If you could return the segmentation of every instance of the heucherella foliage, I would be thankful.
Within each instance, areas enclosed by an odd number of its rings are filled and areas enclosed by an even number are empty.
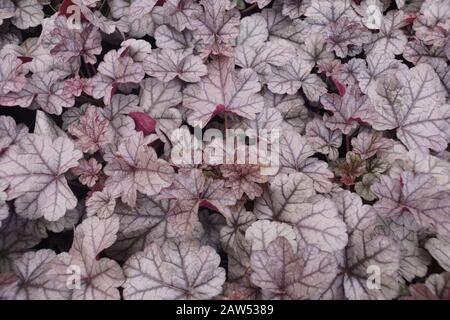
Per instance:
[[[255,299],[450,299],[450,1],[441,0],[0,0],[0,299],[30,300]]]

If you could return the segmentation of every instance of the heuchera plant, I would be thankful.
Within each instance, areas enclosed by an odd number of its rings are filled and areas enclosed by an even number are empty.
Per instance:
[[[450,0],[35,0],[0,0],[0,299],[450,299],[450,44]],[[276,168],[265,162],[242,162],[228,147],[228,129],[257,131],[238,147],[266,144],[278,159]],[[187,149],[189,162],[178,161],[180,152]],[[277,132],[275,140],[264,136],[265,132]],[[253,152],[244,150],[244,159],[251,159]]]

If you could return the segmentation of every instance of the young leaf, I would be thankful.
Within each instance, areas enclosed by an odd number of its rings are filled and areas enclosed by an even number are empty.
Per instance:
[[[94,159],[96,158],[92,158],[88,161],[83,159],[79,161],[79,165],[71,170],[76,175],[78,175],[81,183],[91,188],[93,187],[99,178],[99,174],[102,168],[101,164],[100,164]]]
[[[325,109],[332,112],[332,115],[325,114],[324,119],[325,125],[332,130],[339,129],[344,134],[349,134],[359,127],[359,122],[366,122],[371,116],[372,106],[370,101],[367,96],[363,95],[358,88],[354,87],[347,88],[344,96],[328,93],[323,95],[320,100]]]
[[[162,159],[158,159],[155,151],[146,145],[142,133],[137,133],[123,140],[113,158],[105,167],[104,172],[109,176],[106,182],[110,190],[117,190],[121,195],[121,199],[130,206],[134,206],[136,201],[137,191],[141,192],[148,195],[154,195],[160,192],[164,187],[168,187],[172,182],[174,177],[174,172],[171,166]]]
[[[103,119],[98,111],[94,108],[89,108],[86,112],[80,119],[78,123],[75,123],[68,127],[68,131],[77,138],[75,141],[75,145],[80,148],[85,153],[94,153],[102,147],[110,142],[111,138],[109,130],[109,122],[107,119]]]
[[[118,84],[139,83],[144,77],[144,71],[141,64],[134,62],[132,58],[126,55],[120,55],[116,50],[110,50],[104,57],[103,62],[100,63],[98,67],[98,73],[91,79],[92,91],[92,96],[97,99],[104,97],[103,98],[105,104],[109,104],[112,96],[117,89]]]
[[[252,283],[261,288],[265,299],[314,299],[320,291],[328,285],[328,281],[332,279],[336,266],[336,261],[332,255],[321,252],[312,247],[307,247],[298,253],[296,253],[288,241],[283,237],[278,237],[269,244],[266,250],[255,251],[251,257],[251,264],[253,271],[251,278]]]

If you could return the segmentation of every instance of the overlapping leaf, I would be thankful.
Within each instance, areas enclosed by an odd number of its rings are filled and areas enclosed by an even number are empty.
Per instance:
[[[419,173],[414,173],[405,171],[393,177],[389,176],[382,176],[380,181],[373,186],[372,190],[379,200],[375,203],[374,208],[384,215],[394,215],[406,211],[413,215],[416,222],[421,226],[432,229],[443,235],[448,235],[450,229],[448,219],[450,212],[447,192],[442,190],[436,185],[435,180],[431,174]]]
[[[107,182],[109,190],[117,190],[121,195],[121,199],[130,206],[134,206],[138,191],[148,195],[154,195],[160,192],[164,187],[168,187],[172,182],[174,177],[174,172],[171,166],[162,159],[158,159],[155,151],[146,145],[142,133],[137,133],[124,140],[119,146],[113,158],[107,165],[103,171],[109,176]]]
[[[0,299],[353,299],[449,299],[450,241],[450,120],[450,9],[447,0],[91,0],[0,0],[0,114],[0,156]]]
[[[104,60],[99,64],[98,69],[99,72],[91,79],[92,91],[93,98],[103,98],[105,104],[109,104],[113,95],[119,84],[138,83],[144,78],[144,71],[141,65],[134,62],[132,58],[126,55],[119,55],[117,51],[112,50],[104,56]]]
[[[164,49],[161,51],[151,55],[144,61],[144,69],[146,73],[157,78],[163,82],[167,82],[177,77],[186,82],[198,82],[202,76],[207,75],[207,70],[201,59],[197,56],[188,54],[187,56],[181,52],[168,49]]]
[[[341,267],[335,278],[330,283],[329,287],[323,291],[321,298],[330,299],[342,299],[346,297],[350,299],[388,299],[397,296],[399,288],[396,277],[399,266],[399,247],[394,241],[384,236],[373,236],[373,229],[376,217],[374,210],[369,206],[363,205],[359,196],[346,191],[334,194],[333,199],[347,227],[349,234],[348,244],[338,256],[338,260]],[[376,273],[376,284],[372,276]]]
[[[295,57],[286,64],[280,67],[272,67],[272,74],[268,83],[269,90],[278,94],[295,94],[301,87],[309,100],[318,101],[321,95],[326,92],[326,87],[322,80],[316,75],[310,73],[314,65]]]
[[[197,84],[188,85],[183,92],[183,106],[193,111],[188,117],[188,121],[191,125],[203,127],[207,124],[214,115],[223,112],[232,113],[248,119],[254,119],[256,114],[260,112],[264,105],[263,97],[258,93],[261,88],[257,74],[249,69],[243,69],[239,71],[234,71],[234,63],[233,59],[225,57],[219,57],[211,61],[208,65],[208,74]]]
[[[145,250],[130,257],[124,265],[124,269],[127,280],[124,285],[124,299],[130,299],[202,299],[213,298],[222,291],[222,286],[225,280],[225,270],[219,267],[220,259],[218,254],[211,247],[201,246],[197,241],[181,242],[168,242],[161,246],[154,244],[149,245]]]
[[[122,269],[116,261],[106,258],[96,258],[100,253],[114,243],[119,226],[118,219],[107,219],[101,220],[96,217],[90,217],[83,221],[75,230],[73,243],[71,249],[67,252],[58,254],[51,264],[51,274],[61,286],[69,289],[69,298],[72,300],[117,300],[121,297],[117,288],[122,285],[125,279]],[[73,274],[77,275],[81,278],[73,280]]]
[[[294,250],[288,241],[283,236],[271,241],[266,250],[258,250],[251,254],[251,263],[253,271],[251,278],[252,283],[261,288],[263,293],[263,297],[267,299],[312,299],[316,298],[321,289],[326,287],[336,267],[336,262],[333,256],[319,251],[312,247],[306,248],[299,254]]]

